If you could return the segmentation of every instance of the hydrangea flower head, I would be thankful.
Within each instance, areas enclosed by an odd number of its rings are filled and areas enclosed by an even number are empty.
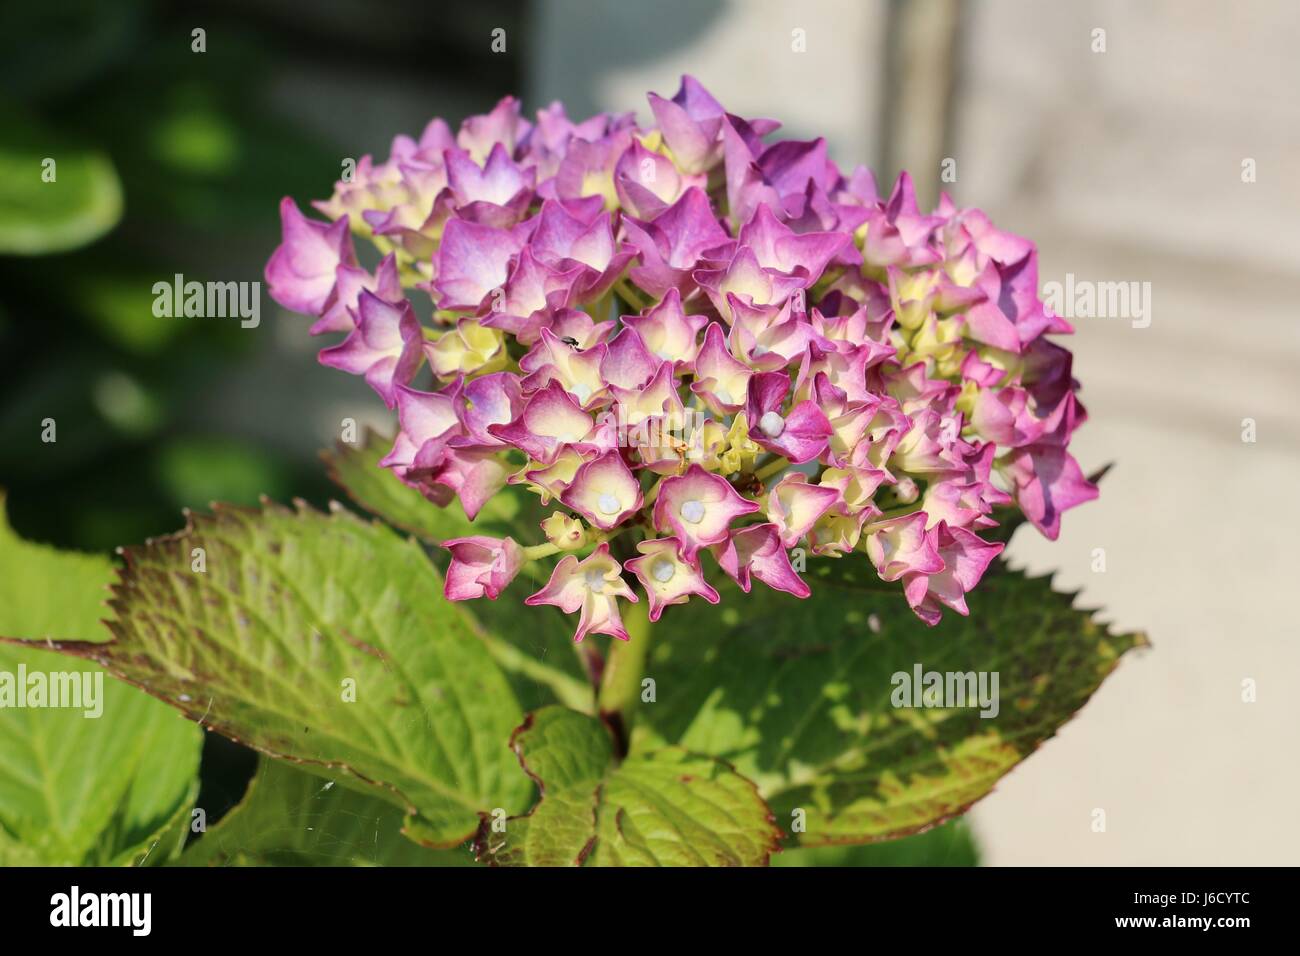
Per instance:
[[[694,78],[670,98],[649,94],[651,126],[628,114],[602,114],[575,124],[557,102],[528,120],[512,97],[453,130],[435,119],[418,139],[397,136],[387,161],[365,158],[310,219],[288,198],[281,205],[283,237],[265,272],[277,302],[314,318],[311,332],[339,337],[319,355],[322,363],[363,378],[397,415],[398,437],[382,464],[438,507],[462,507],[469,519],[508,485],[522,485],[553,509],[532,543],[476,535],[450,540],[446,595],[453,600],[497,598],[526,563],[548,562],[549,583],[526,600],[577,615],[576,641],[593,632],[627,639],[619,606],[644,594],[652,621],[686,600],[720,601],[715,583],[729,577],[746,593],[755,582],[806,599],[812,590],[799,573],[807,557],[856,561],[898,587],[907,606],[928,625],[958,612],[1003,544],[980,537],[1014,506],[1049,539],[1057,537],[1063,512],[1098,495],[1067,448],[1084,417],[1068,352],[1048,337],[1073,331],[1038,298],[1036,247],[943,196],[933,212],[921,212],[906,172],[886,196],[863,166],[846,173],[829,158],[825,141],[779,139],[776,122],[730,115]]]

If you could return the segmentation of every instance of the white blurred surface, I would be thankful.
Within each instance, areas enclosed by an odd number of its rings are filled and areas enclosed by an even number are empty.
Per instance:
[[[1293,864],[1300,861],[1300,825],[1291,809],[1300,779],[1300,621],[1294,545],[1300,532],[1300,165],[1300,5],[1262,0],[1041,3],[1024,0],[966,3],[949,143],[959,171],[953,195],[1039,243],[1042,281],[1150,281],[1152,325],[1142,330],[1123,319],[1079,319],[1071,346],[1091,418],[1071,446],[1087,471],[1114,461],[1100,500],[1066,515],[1060,541],[1050,544],[1024,528],[1011,548],[1012,559],[1039,571],[1059,569],[1058,582],[1122,627],[1146,630],[1154,649],[1128,656],[1079,715],[1007,778],[972,813],[987,864]],[[645,89],[672,95],[680,72],[693,72],[735,113],[780,118],[791,136],[826,135],[841,166],[877,159],[885,7],[880,3],[588,4],[553,0],[540,3],[534,97],[565,97],[593,108],[644,108]],[[790,53],[790,29],[807,29],[809,53]],[[1241,441],[1242,419],[1257,420],[1258,442]],[[1257,681],[1258,702],[1242,703],[1242,680]],[[1106,29],[1106,53],[1091,52],[1093,28]],[[1106,549],[1106,573],[1091,571],[1093,548]],[[1242,183],[1241,161],[1257,163],[1258,182]],[[1092,832],[1093,810],[1105,810],[1107,832]],[[911,170],[930,186],[939,170]]]
[[[1086,469],[1113,460],[1100,500],[1068,515],[1055,545],[1022,531],[1010,553],[1036,570],[1061,569],[1058,580],[1123,627],[1146,629],[1155,648],[1126,659],[1081,714],[980,804],[973,815],[989,864],[1293,864],[1300,860],[1300,830],[1285,798],[1300,781],[1300,694],[1300,626],[1293,604],[1299,567],[1290,546],[1300,533],[1300,220],[1300,60],[1300,6],[1247,0],[1240,3],[979,3],[970,22],[973,48],[955,109],[960,201],[987,206],[1003,224],[1039,242],[1042,280],[1150,281],[1151,325],[1143,330],[1122,319],[1079,319],[1071,346],[1091,417],[1072,445]],[[1095,27],[1106,28],[1107,52],[1090,51]],[[1107,572],[1091,572],[1092,550],[1106,550]],[[1257,681],[1257,703],[1242,702],[1242,680]],[[1241,162],[1255,159],[1258,181],[1242,183]],[[1091,831],[1093,808],[1106,810],[1107,832]],[[1242,442],[1244,418],[1256,420],[1257,442]]]

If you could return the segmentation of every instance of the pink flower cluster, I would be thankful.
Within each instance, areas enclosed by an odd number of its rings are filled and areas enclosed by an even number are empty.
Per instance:
[[[1075,395],[1070,353],[1046,336],[1073,331],[1038,298],[1036,248],[944,196],[933,213],[921,213],[906,173],[885,198],[864,166],[846,175],[829,159],[825,141],[766,140],[779,124],[731,115],[690,76],[671,100],[649,95],[655,126],[641,127],[632,115],[602,115],[574,124],[556,103],[527,122],[512,98],[452,129],[435,119],[417,140],[399,135],[386,162],[363,160],[318,208],[330,222],[306,218],[289,198],[282,202],[283,239],[265,273],[276,301],[317,318],[311,331],[345,336],[319,355],[323,364],[362,376],[397,415],[401,429],[383,465],[440,506],[458,498],[470,520],[507,483],[523,485],[556,507],[536,545],[482,536],[451,540],[448,598],[496,598],[526,563],[561,555],[546,586],[526,600],[580,614],[576,640],[593,631],[626,639],[619,601],[638,602],[633,579],[648,598],[651,620],[693,596],[716,603],[703,554],[748,592],[754,580],[803,598],[810,592],[798,573],[808,556],[841,557],[860,550],[885,582],[897,582],[915,614],[934,625],[945,607],[966,615],[965,598],[1003,545],[982,539],[997,507],[1015,504],[1049,539],[1057,536],[1062,511],[1097,496],[1066,447],[1085,414]],[[378,249],[370,268],[356,258],[354,235]]]

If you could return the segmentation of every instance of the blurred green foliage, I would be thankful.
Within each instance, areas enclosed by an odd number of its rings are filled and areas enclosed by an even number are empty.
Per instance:
[[[315,373],[303,322],[285,319],[263,291],[260,328],[242,330],[236,321],[154,317],[152,286],[179,273],[198,280],[257,281],[279,234],[277,203],[286,194],[305,201],[329,194],[344,155],[385,154],[392,134],[418,131],[428,118],[482,109],[523,84],[520,57],[493,55],[487,39],[497,25],[522,33],[525,8],[508,0],[486,0],[451,12],[414,0],[390,0],[381,18],[362,0],[323,7],[308,0],[234,0],[177,4],[139,0],[61,0],[56,4],[13,3],[0,6],[0,483],[8,491],[14,525],[26,537],[80,549],[103,550],[177,528],[179,506],[297,495],[322,505],[331,492],[310,441],[300,441],[307,424],[269,406],[305,380],[327,397],[354,383],[349,403],[375,402],[363,385]],[[276,328],[290,321],[301,340],[282,394],[246,394],[256,365],[276,361]],[[45,158],[56,160],[57,181],[41,181]],[[57,442],[41,441],[46,419],[56,422]],[[196,52],[193,30],[202,28],[204,52]],[[313,393],[309,408],[327,404]]]
[[[0,125],[7,133],[0,145],[0,254],[37,255],[74,249],[98,238],[118,223],[122,210],[121,185],[111,162],[101,151],[80,146],[42,128],[8,104],[0,103]]]
[[[337,161],[328,144],[271,110],[268,94],[281,52],[254,20],[200,9],[191,15],[135,0],[6,5],[0,37],[0,122],[7,132],[0,150],[0,453],[0,485],[8,487],[15,524],[26,536],[98,551],[175,528],[180,506],[205,504],[215,498],[252,503],[259,494],[321,496],[326,488],[314,460],[292,460],[205,405],[221,382],[271,339],[229,323],[153,316],[153,284],[176,273],[254,282],[277,239],[276,201],[284,194],[327,193]],[[211,38],[202,54],[192,52],[191,20],[202,20]],[[56,160],[57,181],[41,181],[43,158]],[[56,442],[42,442],[45,420],[54,421]]]

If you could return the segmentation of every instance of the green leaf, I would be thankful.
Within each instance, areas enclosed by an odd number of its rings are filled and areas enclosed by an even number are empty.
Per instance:
[[[109,157],[95,150],[70,144],[52,136],[12,109],[0,109],[0,124],[7,132],[0,149],[0,254],[40,255],[70,250],[94,241],[116,225],[122,214],[122,189]]]
[[[171,703],[193,719],[270,755],[325,765],[366,783],[419,819],[410,821],[425,842],[441,846],[456,846],[475,832],[480,812],[523,808],[532,789],[512,758],[506,742],[522,711],[468,616],[441,595],[441,577],[416,543],[339,509],[328,516],[299,503],[296,510],[266,503],[261,511],[220,505],[211,516],[192,515],[187,530],[125,551],[126,567],[112,592],[111,644],[59,644],[59,650],[96,659],[112,672]]]
[[[881,842],[851,845],[844,844],[787,849],[773,857],[772,865],[790,867],[971,867],[979,865],[979,854],[975,839],[963,817],[918,834]]]
[[[494,601],[483,599],[465,603],[466,612],[481,624],[484,640],[497,663],[505,671],[517,697],[526,709],[533,710],[553,703],[585,713],[595,713],[595,692],[583,668],[573,640],[574,620],[553,606],[525,607],[524,599],[543,584],[522,575]]]
[[[0,634],[8,639],[0,648],[0,681],[17,680],[21,668],[27,675],[76,674],[96,699],[94,707],[86,697],[74,708],[0,706],[0,865],[110,865],[163,862],[179,851],[184,825],[196,792],[201,736],[199,729],[162,704],[88,666],[70,672],[68,660],[34,642],[58,636],[92,641],[109,637],[99,624],[113,568],[108,558],[60,551],[20,540],[8,526],[0,498]],[[102,712],[99,717],[86,717],[87,710]]]
[[[367,429],[359,447],[340,442],[333,451],[321,453],[333,481],[345,490],[354,502],[375,516],[430,543],[471,535],[511,536],[525,546],[542,540],[537,523],[544,517],[535,497],[517,486],[508,486],[491,499],[471,524],[457,503],[439,508],[378,464],[394,441]],[[481,624],[484,639],[496,661],[506,672],[517,697],[529,711],[555,702],[585,712],[593,709],[593,694],[572,644],[573,622],[554,607],[524,608],[523,599],[544,584],[549,574],[540,566],[528,568],[496,602],[484,599],[463,604],[465,611]],[[434,555],[445,569],[441,551]]]
[[[674,747],[661,748],[616,762],[610,734],[598,719],[555,706],[532,713],[511,739],[522,765],[538,782],[543,797],[528,815],[505,820],[502,830],[485,818],[475,844],[480,860],[502,866],[715,866],[766,865],[779,837],[768,810],[750,783],[722,762]]]
[[[670,743],[726,760],[757,784],[792,841],[806,845],[866,842],[913,834],[963,812],[1072,716],[1088,699],[1125,652],[1147,642],[1141,634],[1116,634],[1051,589],[1049,578],[1029,578],[998,561],[969,599],[970,617],[947,612],[940,626],[928,628],[912,616],[900,593],[879,594],[860,554],[835,561],[812,561],[808,574],[814,596],[803,602],[757,584],[748,597],[729,587],[717,608],[699,601],[669,611],[656,627],[647,675],[656,681],[657,702],[638,704],[633,752]],[[978,707],[916,708],[892,706],[895,674],[912,675],[917,664],[926,672],[998,672],[1000,705],[997,717],[981,718]]]
[[[331,778],[320,777],[285,761],[262,759],[242,801],[186,849],[179,863],[192,866],[473,866],[472,856],[464,850],[433,850],[419,845],[402,835],[403,815],[399,809],[370,793],[363,793]]]

